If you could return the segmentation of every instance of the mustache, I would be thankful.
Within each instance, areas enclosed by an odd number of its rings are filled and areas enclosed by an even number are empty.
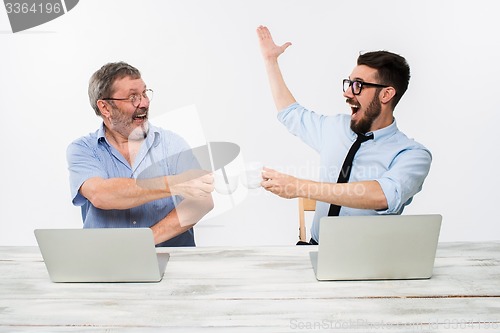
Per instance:
[[[358,102],[357,104],[353,99],[349,98],[347,98],[346,101],[347,104],[356,105],[356,106],[360,106]]]
[[[148,116],[149,111],[149,107],[144,107],[142,108],[137,108],[133,115],[132,116],[132,117],[136,117],[141,115],[145,115]]]

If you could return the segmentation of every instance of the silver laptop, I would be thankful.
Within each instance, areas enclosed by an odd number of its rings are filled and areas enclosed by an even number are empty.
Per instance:
[[[438,214],[426,215],[400,215],[324,217],[320,219],[318,251],[310,253],[317,280],[375,280],[398,279],[427,279],[432,276],[442,217]]]
[[[104,228],[100,229],[38,229],[34,231],[36,238],[50,278],[54,282],[161,282],[169,257],[168,253],[157,253],[154,244],[152,230],[148,228]]]

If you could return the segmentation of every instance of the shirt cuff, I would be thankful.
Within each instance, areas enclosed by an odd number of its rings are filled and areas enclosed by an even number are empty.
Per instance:
[[[383,210],[377,210],[376,212],[379,214],[398,214],[401,212],[403,204],[401,199],[402,195],[401,194],[401,190],[396,183],[391,180],[387,178],[384,178],[375,180],[378,182],[382,189],[386,198],[387,204],[387,209]]]

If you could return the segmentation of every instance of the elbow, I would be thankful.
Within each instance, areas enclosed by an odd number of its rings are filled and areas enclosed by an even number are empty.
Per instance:
[[[109,204],[109,200],[106,200],[102,194],[96,193],[95,194],[89,195],[87,198],[91,203],[93,206],[99,209],[106,210],[112,209]]]
[[[118,209],[115,204],[113,207],[111,197],[103,191],[95,190],[94,188],[87,186],[83,190],[83,185],[80,190],[80,194],[86,198],[94,207],[104,210]]]
[[[379,211],[383,211],[388,209],[388,202],[386,197],[384,196],[386,195],[380,195],[382,196],[378,197],[374,203],[375,210]]]
[[[83,183],[79,189],[79,193],[84,197],[95,207],[99,209],[108,210],[116,207],[111,206],[112,201],[110,197],[110,193],[105,191],[101,185],[104,181],[102,179],[92,178]]]

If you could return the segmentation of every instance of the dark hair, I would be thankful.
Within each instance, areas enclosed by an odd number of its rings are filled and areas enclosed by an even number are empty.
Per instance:
[[[88,90],[89,100],[92,107],[97,115],[100,116],[101,114],[96,102],[100,99],[109,97],[113,94],[112,87],[114,82],[125,77],[130,77],[133,79],[137,79],[141,78],[140,70],[124,62],[116,62],[114,63],[108,63],[103,66],[90,77]]]
[[[396,92],[391,106],[394,108],[408,88],[410,77],[410,68],[405,58],[399,55],[386,51],[374,51],[360,54],[357,60],[357,65],[364,65],[376,69],[378,74],[379,83],[391,86],[395,88]]]

